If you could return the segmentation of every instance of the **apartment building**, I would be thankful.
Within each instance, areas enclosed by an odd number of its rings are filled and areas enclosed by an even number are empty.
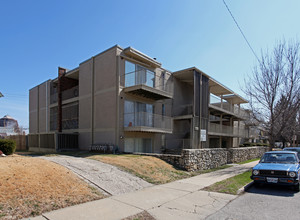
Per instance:
[[[235,93],[195,67],[173,72],[164,69],[158,61],[130,47],[124,49],[117,45],[79,64],[77,68],[70,70],[59,68],[57,78],[43,83],[29,90],[29,146],[31,150],[52,150],[76,149],[89,150],[92,145],[108,145],[117,146],[121,152],[141,152],[150,153],[179,152],[183,148],[201,148],[236,147],[248,134],[243,125],[246,115],[240,105],[248,102]]]

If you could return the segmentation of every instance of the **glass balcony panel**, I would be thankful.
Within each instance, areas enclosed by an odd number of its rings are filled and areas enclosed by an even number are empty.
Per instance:
[[[137,112],[133,113],[125,113],[124,116],[124,127],[144,127],[161,129],[166,130],[172,130],[172,125],[171,118],[169,117],[164,116],[156,114],[145,112]]]
[[[158,75],[155,72],[148,69],[140,65],[131,63],[127,61],[125,63],[125,73],[122,77],[122,80],[124,83],[125,88],[143,85],[160,91],[149,90],[151,91],[149,92],[161,94],[159,95],[163,96],[159,98],[164,98],[166,95],[169,99],[173,91],[173,83],[172,79],[171,74],[164,72]],[[141,89],[146,91],[147,93],[147,88],[143,88]],[[138,91],[142,88],[137,88]]]

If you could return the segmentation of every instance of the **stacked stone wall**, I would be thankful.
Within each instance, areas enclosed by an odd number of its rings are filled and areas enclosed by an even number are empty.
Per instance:
[[[268,149],[267,147],[263,147],[259,146],[260,147],[250,147],[232,148],[228,149],[220,148],[195,149],[183,149],[181,155],[165,154],[143,153],[136,153],[134,154],[153,156],[161,159],[179,168],[189,171],[205,170],[210,169],[216,168],[230,163],[238,163],[247,160],[258,158],[262,156]]]
[[[185,149],[182,151],[182,155],[184,164],[183,163],[183,168],[188,171],[193,171],[210,169],[219,167],[223,165],[227,164],[227,151],[226,149],[218,148],[214,148],[210,149]]]
[[[264,153],[268,151],[268,147],[257,146],[255,147],[250,147],[232,148],[228,149],[228,163],[237,163],[248,160],[256,158],[260,158]]]

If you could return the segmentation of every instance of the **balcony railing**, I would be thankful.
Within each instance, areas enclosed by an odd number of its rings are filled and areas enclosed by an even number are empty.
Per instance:
[[[124,116],[124,130],[129,131],[145,131],[163,133],[171,133],[172,131],[172,121],[171,117],[150,113],[144,112],[137,112],[135,113],[125,113]]]
[[[166,141],[166,149],[169,150],[188,149],[191,149],[191,143],[192,143],[191,139],[169,139],[167,140]]]
[[[75,86],[75,87],[70,88],[72,89],[64,90],[62,93],[62,99],[63,101],[69,99],[76,97],[78,97],[79,93],[79,86]],[[58,99],[58,94],[56,93],[52,94],[51,93],[50,100],[50,104],[57,103]]]
[[[193,105],[191,104],[187,105],[182,105],[174,108],[173,112],[173,116],[176,116],[174,117],[178,116],[193,115]]]
[[[122,76],[122,80],[124,83],[124,87],[127,88],[134,88],[130,90],[126,89],[131,92],[135,92],[139,90],[141,94],[151,93],[155,93],[158,95],[163,96],[160,98],[170,98],[172,97],[173,89],[173,83],[172,78],[170,74],[162,74],[158,76],[153,72],[149,70],[144,69],[142,70],[136,71],[128,73]]]
[[[221,103],[221,99],[218,97],[214,95],[210,94],[210,105],[217,108],[227,111],[238,116],[242,118],[248,118],[250,114],[243,109],[238,107],[238,106],[231,104],[225,100],[224,99]]]
[[[249,136],[249,133],[247,129],[242,129],[237,127],[222,125],[213,123],[209,123],[208,130],[209,133],[221,134],[225,136],[228,135],[228,136],[245,137],[245,138]]]

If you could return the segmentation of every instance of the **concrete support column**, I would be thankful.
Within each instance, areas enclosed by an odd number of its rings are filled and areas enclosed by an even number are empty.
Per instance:
[[[223,95],[220,96],[221,100],[221,108],[223,108]]]
[[[58,68],[58,84],[57,88],[58,100],[58,110],[57,115],[58,113],[57,122],[57,130],[58,132],[62,132],[62,79],[65,73],[66,73],[66,69],[59,67]]]
[[[220,133],[224,132],[223,131],[223,123],[222,122],[223,114],[221,114],[220,117]]]
[[[95,66],[94,62],[95,63],[94,59],[96,58],[92,57],[92,64],[91,75],[92,73],[91,82],[91,144],[94,144],[94,123],[95,125],[94,121],[95,103],[94,104],[95,98],[95,93],[94,89],[95,85],[95,72],[94,70]]]

